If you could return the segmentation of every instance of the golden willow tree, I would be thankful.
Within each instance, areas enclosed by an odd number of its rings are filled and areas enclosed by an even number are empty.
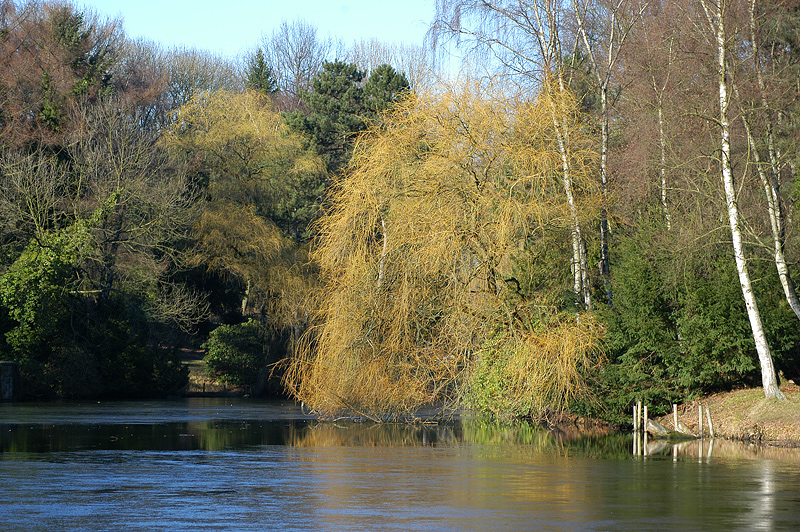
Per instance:
[[[507,98],[493,87],[469,84],[439,95],[412,95],[359,140],[348,172],[333,189],[329,213],[318,222],[319,239],[312,256],[322,271],[315,326],[306,334],[297,355],[287,362],[286,384],[299,400],[322,415],[359,414],[382,418],[406,414],[425,404],[468,405],[501,416],[538,414],[549,408],[558,408],[583,389],[579,369],[590,362],[601,329],[588,313],[577,318],[570,303],[564,313],[555,310],[558,296],[570,292],[570,278],[554,284],[548,271],[533,282],[521,283],[519,264],[551,244],[551,252],[570,256],[571,209],[561,189],[562,161],[550,111],[553,105],[574,110],[568,114],[572,146],[580,146],[583,135],[572,100],[555,102],[548,93],[534,101]],[[599,192],[590,175],[596,158],[592,152],[571,150],[579,211],[589,220],[596,216]]]
[[[179,110],[175,122],[166,136],[166,142],[177,152],[188,158],[199,182],[204,182],[206,203],[193,231],[194,245],[188,261],[238,280],[243,287],[242,314],[248,314],[259,310],[274,327],[292,327],[297,333],[307,318],[301,308],[313,277],[307,267],[307,247],[302,240],[302,233],[318,209],[318,199],[324,190],[326,175],[322,159],[305,147],[302,139],[291,132],[265,96],[254,91],[239,93],[219,91],[200,94]]]

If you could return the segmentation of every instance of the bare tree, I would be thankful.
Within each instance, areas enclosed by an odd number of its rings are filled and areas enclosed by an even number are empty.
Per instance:
[[[42,234],[55,224],[67,192],[67,181],[62,178],[56,166],[55,157],[38,150],[32,153],[26,153],[15,150],[4,150],[0,156],[0,188],[3,192],[0,196],[0,239],[7,241],[15,240],[23,243],[33,236]]]
[[[326,60],[330,59],[335,47],[334,41],[330,38],[319,38],[316,27],[301,18],[290,22],[285,20],[268,36],[264,36],[262,47],[268,62],[272,67],[283,101],[281,106],[291,110],[298,107],[300,94],[311,87],[311,82]]]
[[[781,166],[786,165],[780,161],[780,153],[776,146],[775,133],[775,123],[780,117],[780,111],[776,112],[775,107],[768,99],[768,89],[763,70],[765,62],[761,56],[762,41],[759,37],[756,0],[748,0],[749,36],[753,51],[751,64],[757,83],[757,99],[760,118],[764,125],[764,133],[767,155],[767,165],[762,164],[760,160],[759,148],[752,133],[747,111],[743,112],[742,118],[745,124],[751,149],[756,161],[756,169],[764,188],[772,235],[774,259],[786,300],[796,315],[800,318],[800,300],[789,272],[784,250],[785,223],[781,200],[780,185]],[[764,171],[765,166],[768,171]]]
[[[600,101],[601,140],[600,145],[600,182],[607,203],[609,178],[608,167],[609,135],[609,91],[621,51],[634,25],[639,19],[647,4],[641,0],[610,0],[606,1],[588,0],[572,0],[573,11],[577,25],[579,36],[583,44],[597,82]],[[601,250],[600,269],[605,281],[608,302],[612,300],[610,284],[609,231],[607,205],[601,210],[600,229]],[[592,23],[592,32],[587,30],[587,22]]]
[[[405,74],[413,90],[427,90],[440,78],[429,50],[421,46],[401,44],[388,44],[375,39],[356,41],[343,57],[347,62],[354,63],[361,69],[368,72],[383,64],[391,65],[399,72]]]
[[[192,48],[176,48],[166,53],[166,58],[169,74],[169,81],[167,92],[171,108],[176,109],[186,104],[199,92],[211,92],[223,90],[235,91],[244,89],[244,81],[239,68],[233,62],[205,51]]]
[[[60,143],[64,134],[77,125],[70,114],[80,100],[95,100],[109,88],[113,67],[122,35],[119,21],[105,19],[88,10],[79,10],[70,4],[58,2],[10,2],[2,5],[0,20],[0,133],[4,145],[40,144],[51,145]]]

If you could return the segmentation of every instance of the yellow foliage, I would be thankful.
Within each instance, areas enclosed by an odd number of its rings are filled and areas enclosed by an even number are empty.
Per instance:
[[[205,263],[212,270],[231,273],[247,279],[260,265],[278,260],[283,248],[289,244],[276,226],[265,219],[254,214],[254,209],[221,201],[205,209],[195,227],[198,243],[189,261],[195,264]]]
[[[305,147],[302,139],[290,131],[264,94],[253,91],[238,93],[219,91],[199,95],[176,113],[174,122],[165,136],[165,141],[175,154],[189,159],[191,168],[208,181],[204,194],[207,203],[194,228],[193,234],[196,243],[191,255],[191,262],[239,279],[246,291],[243,312],[248,307],[260,309],[276,327],[299,326],[306,321],[304,303],[314,279],[307,264],[307,246],[294,240],[318,208],[305,194],[313,196],[324,184],[324,165],[319,157]]]
[[[321,269],[322,288],[318,294],[317,326],[306,336],[304,345],[289,363],[285,381],[296,396],[318,412],[331,415],[359,412],[371,415],[400,415],[432,402],[457,403],[479,347],[499,330],[512,331],[526,326],[513,316],[520,299],[513,277],[513,259],[534,229],[550,231],[568,227],[569,214],[560,179],[561,162],[550,116],[542,101],[509,101],[491,87],[474,84],[436,96],[412,94],[377,126],[359,139],[348,173],[335,185],[328,214],[317,224],[319,237],[312,257]],[[583,163],[574,177],[583,188],[582,209],[592,217],[595,189]],[[578,386],[568,369],[578,358],[564,358],[553,386]],[[535,342],[520,341],[519,350],[538,349]],[[575,151],[572,156],[587,161],[592,154]],[[578,123],[572,133],[580,147]],[[527,356],[531,370],[542,371]],[[548,400],[558,394],[546,392]]]
[[[189,152],[200,158],[212,173],[211,193],[216,197],[227,197],[233,201],[246,203],[276,201],[275,196],[282,184],[302,181],[304,175],[324,173],[324,164],[318,156],[304,147],[302,139],[289,130],[266,96],[256,91],[237,93],[219,91],[191,101],[176,113],[175,121],[165,137],[167,144],[175,150]]]
[[[580,370],[596,366],[597,359],[593,356],[604,331],[603,327],[590,315],[583,315],[577,321],[574,315],[564,314],[553,319],[543,326],[516,331],[516,334],[501,334],[487,342],[476,354],[471,363],[468,377],[465,381],[464,397],[468,406],[501,419],[524,415],[542,416],[549,410],[560,410],[567,406],[571,400],[581,397],[585,392]]]

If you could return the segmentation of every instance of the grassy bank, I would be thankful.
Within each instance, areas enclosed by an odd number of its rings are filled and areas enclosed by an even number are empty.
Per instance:
[[[792,383],[784,383],[781,387],[787,401],[765,400],[762,388],[743,389],[706,396],[678,407],[679,419],[696,431],[698,426],[698,406],[702,404],[710,409],[715,435],[731,439],[757,441],[770,444],[800,446],[800,387]],[[673,424],[671,414],[658,419],[661,423],[671,428]]]

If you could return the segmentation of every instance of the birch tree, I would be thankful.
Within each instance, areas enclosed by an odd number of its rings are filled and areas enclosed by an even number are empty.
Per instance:
[[[767,155],[767,161],[762,161],[759,151],[760,147],[756,139],[751,125],[753,112],[747,109],[742,109],[742,118],[755,162],[756,169],[764,190],[772,237],[773,257],[786,300],[795,314],[800,320],[800,301],[790,274],[784,250],[785,221],[782,207],[780,178],[782,165],[775,138],[775,105],[768,101],[768,88],[764,73],[766,60],[762,56],[761,51],[763,44],[759,34],[755,0],[748,0],[749,38],[752,45],[752,57],[750,62],[757,84],[757,98],[760,120],[763,124],[763,134]],[[736,90],[736,95],[740,105],[744,103]]]
[[[561,38],[564,6],[561,0],[538,0],[534,2],[511,0],[494,2],[481,0],[437,0],[437,17],[431,29],[435,46],[439,38],[453,35],[473,44],[476,50],[487,52],[501,63],[505,75],[520,76],[526,81],[528,89],[565,96],[567,91],[563,68],[563,56]],[[565,117],[567,110],[559,105],[566,99],[558,96],[553,98],[550,113],[562,163],[561,171],[563,190],[570,208],[572,255],[573,290],[577,306],[592,310],[591,282],[585,242],[577,205],[577,191],[574,185],[570,139]]]
[[[300,97],[304,91],[310,90],[313,79],[321,69],[324,62],[330,60],[334,47],[334,41],[329,37],[323,38],[319,37],[317,27],[302,19],[291,21],[283,20],[277,28],[269,35],[264,36],[262,46],[267,62],[271,65],[280,92],[278,104],[281,110],[296,110],[300,104]]]
[[[646,7],[647,2],[622,0],[612,0],[605,2],[572,0],[573,10],[578,29],[579,36],[584,46],[597,81],[600,100],[601,141],[600,146],[600,165],[599,169],[601,188],[606,199],[606,206],[601,210],[600,223],[600,243],[601,249],[600,272],[605,278],[608,302],[612,300],[609,278],[610,270],[609,248],[608,195],[609,178],[608,169],[609,131],[609,89],[620,54],[630,32]],[[600,38],[593,38],[587,30],[587,17],[602,21],[596,32],[600,34]],[[663,153],[663,130],[662,132],[662,155]]]
[[[373,39],[356,41],[347,51],[344,60],[353,63],[366,72],[370,72],[382,65],[391,65],[406,77],[411,88],[415,90],[424,90],[432,88],[442,76],[434,62],[429,49],[416,45],[386,43]]]
[[[720,142],[719,160],[736,267],[759,360],[764,393],[766,398],[783,399],[783,394],[778,386],[772,357],[753,290],[746,259],[742,231],[742,223],[737,202],[737,194],[734,178],[731,148],[731,129],[728,116],[731,100],[729,85],[728,35],[726,24],[728,0],[699,0],[706,18],[707,26],[715,46],[715,56],[718,90],[719,117],[717,122]]]
[[[792,279],[790,275],[784,251],[783,226],[780,200],[776,185],[777,177],[773,178],[775,166],[765,164],[760,155],[758,143],[755,139],[748,110],[743,109],[741,118],[746,134],[755,169],[765,193],[765,199],[772,239],[772,252],[777,271],[786,300],[790,307],[798,318],[800,318],[800,302]],[[739,100],[738,90],[734,87],[734,93]],[[769,175],[765,170],[765,166],[770,169]]]

